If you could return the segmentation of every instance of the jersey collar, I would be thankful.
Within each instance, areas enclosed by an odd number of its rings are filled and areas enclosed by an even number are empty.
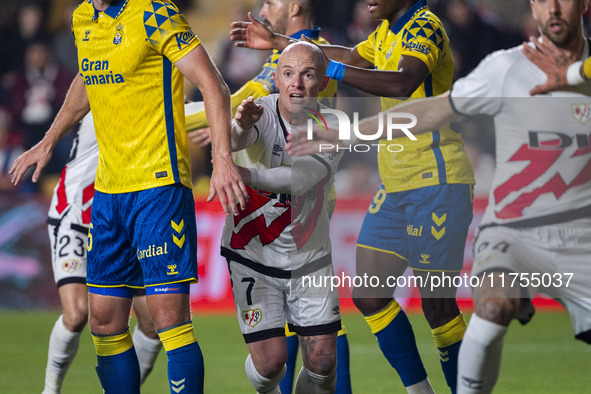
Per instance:
[[[394,34],[398,34],[401,30],[412,18],[415,14],[423,8],[426,8],[427,6],[426,0],[418,0],[410,9],[406,11],[390,29]]]
[[[307,37],[313,40],[317,40],[319,37],[320,32],[320,28],[316,26],[313,26],[312,29],[304,29],[297,32],[290,36],[290,38],[299,39],[300,39],[302,34]]]
[[[104,13],[114,19],[117,19],[119,15],[123,12],[129,0],[114,0],[107,8]],[[94,12],[92,20],[94,21],[98,18],[99,12],[95,7],[93,3]],[[93,0],[88,0],[91,2]]]

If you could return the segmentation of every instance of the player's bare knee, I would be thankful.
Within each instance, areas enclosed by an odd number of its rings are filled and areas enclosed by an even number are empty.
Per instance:
[[[302,355],[303,363],[306,369],[316,374],[324,376],[329,375],[336,369],[337,356],[336,353],[336,333],[328,335],[301,337],[300,340],[302,351]]]
[[[271,379],[281,373],[287,360],[286,358],[280,354],[274,354],[270,353],[265,355],[265,357],[259,358],[256,362],[253,357],[253,362],[256,369],[259,374],[267,379]]]
[[[356,290],[354,287],[352,295],[353,301],[358,310],[365,316],[373,314],[381,310],[391,302],[393,298],[368,298],[364,296],[358,292],[356,294]]]
[[[88,320],[88,310],[77,308],[70,310],[63,310],[63,323],[66,328],[70,331],[74,332],[78,332],[82,331],[86,324]]]
[[[488,321],[505,326],[508,326],[512,318],[515,316],[519,309],[520,299],[512,298],[487,298],[489,299],[480,298],[475,300],[475,311],[477,315]]]
[[[314,354],[310,355],[304,360],[304,364],[308,370],[316,374],[324,376],[330,375],[336,368],[336,351],[331,354],[324,353],[320,354]]]
[[[422,298],[422,308],[426,319],[431,327],[431,328],[440,327],[457,317],[460,313],[459,307],[455,298]]]

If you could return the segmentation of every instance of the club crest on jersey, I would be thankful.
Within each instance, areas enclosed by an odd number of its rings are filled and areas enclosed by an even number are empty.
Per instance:
[[[68,273],[72,273],[76,271],[81,268],[81,264],[80,260],[76,259],[71,259],[73,260],[67,260],[62,263],[62,269],[63,271]]]
[[[115,27],[115,32],[116,30],[115,36],[113,40],[113,44],[115,45],[119,45],[122,41],[122,39],[123,25],[120,24]]]
[[[242,312],[242,316],[245,323],[250,326],[254,327],[261,321],[262,317],[262,312],[261,310],[257,308],[258,309],[250,309]]]
[[[579,121],[584,124],[591,118],[591,104],[573,104],[572,107],[572,113],[575,119]]]
[[[386,55],[386,59],[390,59],[391,56],[395,45],[396,45],[396,41],[394,41],[391,45],[389,49],[389,50]]]

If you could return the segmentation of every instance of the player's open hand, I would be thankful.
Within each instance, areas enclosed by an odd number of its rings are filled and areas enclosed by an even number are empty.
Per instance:
[[[561,88],[568,85],[567,78],[567,67],[577,59],[569,58],[546,37],[542,35],[541,41],[534,37],[530,37],[530,42],[534,47],[524,42],[522,51],[527,58],[541,69],[546,74],[547,78],[545,83],[537,86],[530,90],[530,95],[534,95],[541,94]]]
[[[252,16],[252,15],[249,11],[248,16],[250,22],[238,21],[231,23],[230,39],[233,41],[235,46],[240,47],[245,47],[253,49],[260,49],[262,50],[273,49],[274,33],[269,28]]]
[[[243,129],[248,129],[252,128],[261,117],[264,110],[262,106],[254,103],[254,98],[251,96],[241,102],[240,106],[238,106],[237,111],[235,115],[235,120],[238,125]]]
[[[289,155],[298,156],[322,153],[328,153],[337,151],[338,147],[344,146],[342,141],[339,140],[339,133],[337,129],[326,129],[315,124],[310,134],[307,127],[301,127],[294,130],[287,137],[286,149]]]
[[[191,141],[201,147],[205,147],[211,143],[211,131],[209,127],[205,127],[207,128],[198,129],[188,132],[187,135]]]
[[[36,165],[36,168],[33,174],[32,179],[33,182],[37,182],[43,169],[49,161],[52,155],[52,151],[47,144],[42,141],[29,150],[21,154],[15,161],[9,171],[11,178],[11,182],[14,186],[18,185],[24,175],[31,166]]]
[[[238,203],[241,209],[245,209],[248,196],[248,192],[237,168],[233,162],[231,156],[226,156],[216,155],[213,160],[213,171],[210,186],[210,191],[207,200],[209,202],[213,200],[217,194],[225,214],[228,215],[231,213],[235,216],[239,214]]]

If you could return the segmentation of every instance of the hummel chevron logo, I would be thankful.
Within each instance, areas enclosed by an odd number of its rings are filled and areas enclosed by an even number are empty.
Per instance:
[[[177,393],[178,393],[184,389],[185,387],[184,382],[185,384],[185,379],[181,379],[183,380],[177,381],[171,380],[172,390]]]
[[[432,218],[435,223],[437,226],[441,226],[446,220],[446,213],[445,213],[440,217],[438,217],[433,211],[432,214]]]
[[[184,229],[184,220],[183,218],[179,224],[178,224],[171,220],[171,225],[174,231],[180,234]],[[183,234],[180,238],[173,234],[173,241],[180,249],[184,245],[185,239],[185,234]]]
[[[173,235],[173,242],[181,249],[185,241],[185,237],[184,233],[180,239],[175,235]]]
[[[184,220],[183,218],[179,224],[176,224],[172,219],[171,221],[171,225],[174,230],[178,233],[179,233],[183,230],[184,226]]]
[[[444,227],[440,230],[436,230],[435,227],[431,226],[431,232],[434,237],[438,240],[445,234],[445,227]]]

